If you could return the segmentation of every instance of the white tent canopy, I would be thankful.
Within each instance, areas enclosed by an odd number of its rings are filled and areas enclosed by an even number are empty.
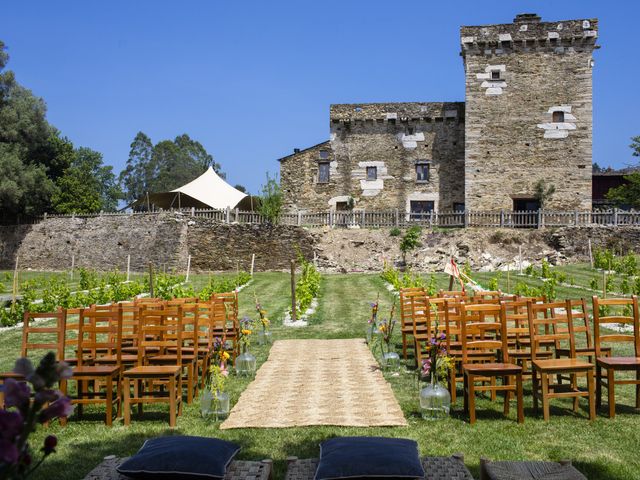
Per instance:
[[[139,206],[147,204],[152,204],[160,208],[181,208],[188,207],[222,209],[235,208],[247,195],[228,184],[210,166],[202,175],[190,182],[172,191],[148,194],[134,202],[133,206]]]

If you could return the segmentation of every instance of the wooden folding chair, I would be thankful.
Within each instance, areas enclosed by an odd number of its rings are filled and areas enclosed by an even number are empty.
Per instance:
[[[482,304],[469,305],[460,304],[461,320],[462,368],[464,375],[464,401],[465,412],[468,412],[471,425],[476,422],[475,403],[475,391],[487,391],[492,392],[492,400],[498,391],[505,392],[504,399],[504,414],[508,415],[509,411],[510,393],[515,393],[517,402],[517,423],[524,423],[522,376],[522,367],[509,362],[506,326],[504,319],[504,305]],[[502,383],[498,385],[496,380],[502,378]],[[511,378],[515,378],[515,384],[511,383]],[[474,351],[479,355],[470,355]],[[475,384],[482,381],[481,385]],[[484,384],[489,381],[489,385]]]
[[[580,398],[587,397],[589,404],[589,419],[594,421],[595,417],[594,364],[580,360],[576,356],[573,324],[564,312],[566,302],[540,303],[534,303],[529,301],[527,306],[530,335],[534,409],[537,411],[539,398],[542,400],[544,421],[548,421],[550,410],[550,399],[555,398],[573,398],[573,411],[577,412]],[[540,352],[543,345],[550,343],[556,344],[561,341],[569,348],[569,358],[541,358]],[[571,378],[569,384],[552,383],[553,375],[567,375]],[[587,392],[578,387],[578,375],[586,375],[587,381]],[[565,331],[562,324],[567,325]]]
[[[117,406],[117,416],[119,416],[121,403],[120,396],[121,352],[122,330],[122,312],[121,307],[114,306],[109,311],[97,310],[93,308],[81,309],[79,323],[77,364],[73,369],[73,375],[71,380],[76,382],[76,394],[72,399],[72,403],[78,405],[77,413],[80,418],[83,413],[83,406],[89,404],[104,404],[106,408],[105,424],[111,427],[113,419],[113,407]],[[98,355],[113,357],[109,364],[96,365],[95,362]],[[63,392],[67,393],[66,384]]]
[[[595,295],[592,300],[593,304],[596,368],[596,389],[597,407],[601,407],[602,387],[607,388],[608,396],[609,418],[615,418],[615,385],[635,385],[635,409],[640,408],[640,325],[638,299],[635,295],[631,298],[618,298],[600,299]],[[634,356],[616,356],[611,350],[605,351],[604,343],[613,344],[619,344],[632,343],[634,348]],[[632,325],[633,331],[629,333],[602,333],[602,324],[615,323],[622,325]],[[635,379],[625,378],[616,380],[615,372],[635,372]],[[601,312],[601,309],[623,309],[623,312]]]
[[[66,310],[60,309],[58,311],[49,313],[43,313],[25,312],[23,318],[21,350],[20,356],[29,358],[33,361],[40,361],[35,356],[36,352],[43,355],[49,351],[54,351],[59,361],[64,358],[65,344]],[[14,372],[0,373],[0,387],[9,377],[18,381],[27,381],[23,376]],[[0,388],[0,408],[4,408],[4,397],[3,388]],[[49,325],[45,320],[56,321],[53,326]],[[45,325],[39,325],[40,322],[45,322]],[[34,324],[35,319],[38,323]]]
[[[182,334],[181,321],[176,325],[173,318],[182,316],[181,308],[157,310],[153,309],[144,309],[140,312],[137,343],[138,351],[137,366],[123,371],[124,419],[124,424],[129,426],[131,419],[131,405],[138,405],[138,414],[142,414],[143,403],[169,403],[169,423],[172,428],[176,426],[176,416],[182,413],[182,366],[181,349],[177,350],[175,364],[163,365],[154,365],[146,364],[148,357],[148,348],[151,354],[158,352],[163,353],[165,349],[173,347],[182,347]]]
[[[227,325],[224,334],[225,338],[232,343],[233,347],[231,351],[232,361],[240,354],[240,346],[238,342],[240,326],[239,317],[238,293],[234,290],[233,292],[216,293],[211,296],[210,301],[219,300],[217,301],[222,301],[222,307],[217,310],[220,314],[224,310],[227,321]],[[222,332],[213,332],[217,336],[222,336]],[[218,305],[216,302],[214,305]]]
[[[426,301],[426,294],[424,288],[420,287],[414,287],[410,288],[401,288],[399,294],[400,328],[402,341],[402,349],[403,359],[406,361],[408,357],[408,339],[413,336],[413,340],[410,345],[415,349],[415,334],[416,330],[414,326],[414,315],[421,310],[415,308],[414,299],[419,299],[418,303]],[[418,354],[417,350],[414,350],[414,355],[419,366]]]

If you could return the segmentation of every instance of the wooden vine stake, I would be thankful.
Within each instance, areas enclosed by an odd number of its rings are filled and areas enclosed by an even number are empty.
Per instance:
[[[588,251],[590,263],[591,268],[593,269],[594,265],[592,250],[591,239],[588,239]]]
[[[297,318],[296,294],[295,271],[296,266],[295,265],[295,260],[292,259],[290,268],[291,270],[291,303],[292,307],[291,312],[291,316],[292,322],[295,322]]]
[[[12,289],[12,298],[11,313],[15,312],[15,308],[17,299],[18,283],[18,271],[19,263],[17,255],[15,264],[13,280]]]
[[[150,293],[150,297],[154,299],[154,270],[153,265],[150,261],[149,266],[149,277]]]
[[[254,273],[255,261],[255,254],[256,253],[252,254],[251,266],[250,273],[251,277],[253,278]]]

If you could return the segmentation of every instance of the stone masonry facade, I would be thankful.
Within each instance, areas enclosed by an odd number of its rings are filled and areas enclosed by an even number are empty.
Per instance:
[[[330,140],[280,159],[281,184],[287,211],[366,210],[397,210],[406,214],[437,211],[484,210],[532,210],[540,208],[535,185],[542,180],[547,188],[553,184],[555,192],[543,206],[548,209],[591,209],[592,141],[592,54],[597,47],[597,19],[544,22],[535,14],[518,15],[512,24],[461,27],[461,54],[465,68],[466,102],[346,104],[330,105]]]

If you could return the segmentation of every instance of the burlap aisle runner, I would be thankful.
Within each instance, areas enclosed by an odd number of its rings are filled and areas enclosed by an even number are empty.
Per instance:
[[[363,339],[348,339],[344,340],[282,340],[274,343],[268,359],[257,372],[255,379],[241,395],[221,429],[256,427],[261,428],[271,428],[318,425],[355,426],[405,426],[407,423],[389,384],[385,380]]]

